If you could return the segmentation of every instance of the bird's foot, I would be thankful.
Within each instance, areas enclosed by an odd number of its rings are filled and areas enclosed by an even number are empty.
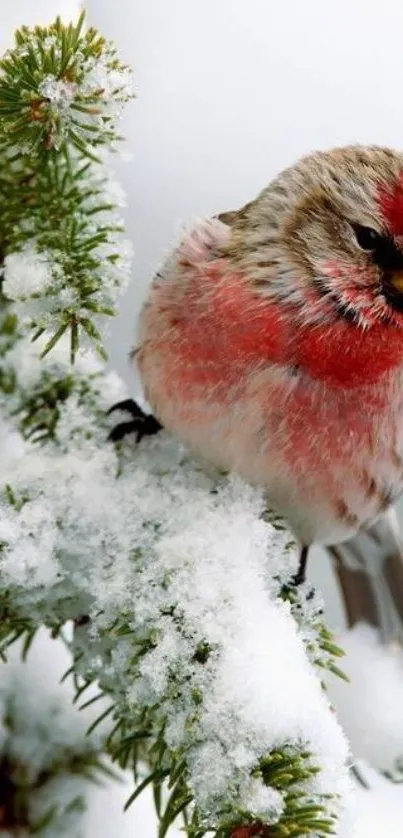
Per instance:
[[[299,565],[297,573],[292,577],[292,583],[293,587],[297,587],[303,584],[306,580],[306,574],[307,564],[308,558],[309,548],[304,546],[301,550],[300,555]]]
[[[115,442],[119,441],[129,434],[135,434],[137,444],[145,436],[150,436],[156,434],[162,429],[162,425],[158,421],[152,414],[146,414],[133,399],[126,399],[115,404],[108,410],[107,414],[109,415],[116,410],[120,410],[128,413],[132,418],[128,421],[117,424],[110,432],[108,436],[109,440]]]

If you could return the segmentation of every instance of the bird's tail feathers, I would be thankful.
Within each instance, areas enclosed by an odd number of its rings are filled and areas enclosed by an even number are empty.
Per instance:
[[[403,540],[400,534],[395,510],[390,509],[366,529],[361,531],[348,541],[334,547],[327,548],[331,555],[344,602],[347,620],[350,627],[361,621],[367,622],[379,630],[383,642],[403,641]]]

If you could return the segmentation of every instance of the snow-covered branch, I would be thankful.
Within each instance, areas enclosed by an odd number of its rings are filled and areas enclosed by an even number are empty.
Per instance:
[[[81,713],[72,704],[70,690],[59,686],[56,672],[49,655],[49,640],[44,632],[39,632],[25,664],[21,659],[21,650],[14,646],[7,663],[0,663],[0,833],[3,838],[28,838],[34,834],[46,838],[84,838],[84,815],[86,808],[86,796],[90,780],[111,774],[101,757],[106,731],[98,729],[92,736],[87,735],[87,730],[93,720],[94,713],[91,707]]]
[[[24,440],[13,426],[3,425],[0,533],[3,600],[2,632],[5,643],[18,629],[28,637],[43,622],[57,630],[68,619],[76,620],[75,665],[81,689],[96,679],[110,698],[115,729],[108,745],[123,766],[133,759],[149,763],[151,780],[158,787],[167,775],[174,779],[170,803],[160,809],[169,824],[178,811],[195,801],[191,835],[202,835],[210,827],[225,836],[234,824],[252,820],[275,824],[295,823],[294,832],[316,819],[324,834],[330,826],[329,813],[339,814],[347,787],[345,742],[311,662],[332,666],[332,645],[323,631],[318,601],[295,595],[286,586],[296,567],[288,532],[266,513],[260,495],[240,482],[208,474],[167,436],[119,451],[107,443],[106,398],[124,396],[123,385],[87,354],[71,371],[67,342],[61,340],[56,351],[40,362],[38,345],[22,339],[6,353],[2,369],[15,388],[6,401],[22,431],[34,438],[35,415],[42,446]],[[56,403],[44,397],[52,383]]]
[[[70,334],[72,360],[80,344],[91,342],[103,354],[101,333],[107,318],[114,314],[116,301],[129,276],[130,246],[123,238],[123,223],[119,213],[123,198],[121,189],[114,181],[105,157],[118,139],[117,126],[123,105],[132,95],[129,70],[118,59],[115,48],[92,28],[84,32],[82,15],[77,24],[66,27],[58,20],[51,27],[17,30],[15,48],[7,52],[0,62],[0,189],[2,194],[0,247],[4,261],[4,294],[16,303],[15,310],[25,327],[33,330],[34,339],[46,332],[49,337],[43,352],[49,351],[65,332]]]

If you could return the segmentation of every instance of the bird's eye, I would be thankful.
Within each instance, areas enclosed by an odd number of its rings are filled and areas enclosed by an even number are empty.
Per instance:
[[[353,227],[357,242],[360,248],[367,251],[371,251],[375,249],[379,244],[382,237],[377,231],[369,227],[359,225],[355,224]]]

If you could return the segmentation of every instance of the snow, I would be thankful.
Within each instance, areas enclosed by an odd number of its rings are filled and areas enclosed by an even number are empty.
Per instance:
[[[40,252],[32,246],[26,246],[20,252],[7,255],[4,260],[4,271],[3,292],[9,299],[14,300],[44,293],[51,287],[53,279],[49,257],[44,251]]]
[[[124,103],[133,96],[132,70],[128,65],[118,68],[115,66],[116,62],[116,53],[112,44],[107,44],[100,58],[88,64],[88,70],[81,85],[82,91],[85,96],[91,97],[98,94],[102,90],[102,98],[110,104],[113,104],[113,112],[115,116],[122,113],[121,103]]]
[[[37,216],[41,216],[43,229],[39,232],[29,213],[19,219],[16,252],[8,254],[5,260],[3,289],[8,299],[15,303],[14,309],[23,324],[37,331],[43,329],[54,335],[67,328],[74,317],[79,326],[79,340],[84,347],[99,342],[98,331],[105,333],[106,321],[114,311],[116,303],[129,280],[132,250],[131,243],[123,238],[123,221],[118,211],[124,204],[121,190],[116,184],[111,169],[111,153],[118,138],[117,126],[125,104],[133,97],[132,72],[129,67],[120,63],[115,47],[111,42],[92,38],[91,47],[82,33],[75,43],[75,80],[60,79],[57,74],[48,74],[39,83],[38,96],[43,98],[43,117],[47,126],[47,143],[58,149],[64,141],[69,140],[69,157],[60,156],[58,167],[59,182],[72,180],[72,170],[80,173],[69,192],[75,199],[76,224],[72,250],[66,255],[63,237],[73,235],[62,211],[60,237],[52,224],[47,227],[48,201],[48,182],[37,184]],[[36,150],[43,141],[44,124],[34,121],[15,150],[25,153]],[[43,46],[36,29],[24,31],[24,42],[15,47],[17,55],[27,55],[29,50],[41,59]],[[56,64],[62,61],[62,40],[60,33],[48,35],[46,46],[52,47]],[[94,146],[97,154],[87,171],[84,150]],[[14,130],[15,115],[6,114],[4,132]],[[13,165],[23,171],[25,163],[15,159]],[[2,72],[9,84],[6,65]]]
[[[21,643],[10,648],[7,663],[0,663],[0,761],[6,760],[9,765],[9,776],[19,789],[20,801],[27,800],[29,822],[34,825],[54,806],[57,810],[57,817],[41,834],[45,838],[84,838],[84,822],[85,798],[90,786],[88,781],[78,767],[78,759],[90,765],[100,752],[105,734],[105,727],[100,727],[89,737],[86,730],[94,719],[94,707],[79,711],[72,703],[73,692],[71,682],[57,683],[70,665],[70,655],[60,642],[54,644],[43,629],[35,638],[26,665],[21,660]],[[8,838],[9,832],[0,829],[1,838]]]
[[[67,81],[61,80],[52,75],[48,75],[40,85],[39,90],[42,96],[50,100],[62,112],[69,108],[77,93],[77,85]]]
[[[46,375],[53,379],[60,380],[72,374],[70,358],[70,342],[66,335],[62,336],[50,354],[41,359],[40,356],[49,339],[50,335],[45,333],[34,342],[27,337],[17,341],[2,360],[3,369],[15,377],[17,388],[23,392],[32,391],[39,385],[41,379]],[[79,377],[85,380],[89,377],[100,375],[103,370],[103,365],[93,351],[77,351],[73,373],[75,377]]]
[[[36,328],[41,327],[53,334],[61,325],[63,313],[74,311],[78,319],[85,322],[90,312],[92,321],[97,328],[105,331],[106,312],[111,313],[129,281],[132,256],[132,245],[123,235],[123,220],[117,210],[124,203],[121,189],[117,187],[110,168],[110,160],[92,168],[80,182],[80,188],[85,196],[82,201],[82,234],[84,241],[101,232],[101,241],[91,250],[92,264],[91,269],[81,270],[80,278],[71,277],[71,265],[65,263],[63,255],[57,247],[45,253],[33,236],[28,224],[25,229],[27,242],[20,251],[8,255],[4,262],[4,276],[3,289],[6,296],[15,303],[14,310],[23,324]],[[86,286],[90,282],[92,286],[91,303],[96,313],[87,310]],[[82,327],[79,340],[83,346],[93,345]],[[112,203],[116,197],[117,205]],[[97,211],[101,203],[103,208]]]
[[[40,772],[55,759],[55,750],[76,749],[91,753],[101,746],[103,739],[98,728],[90,738],[85,734],[94,717],[94,708],[81,711],[71,703],[74,695],[71,680],[60,686],[59,681],[72,662],[67,649],[60,642],[57,656],[51,653],[51,644],[46,631],[42,629],[35,638],[25,665],[20,658],[21,648],[19,643],[9,649],[7,663],[0,662],[0,704],[3,713],[11,699],[13,708],[14,728],[10,738],[8,752],[26,764],[26,774],[32,783]],[[0,746],[4,748],[5,730],[3,725]]]
[[[12,686],[14,691],[18,679],[27,688],[19,693],[21,704],[26,696],[24,721],[30,731],[27,742],[21,741],[25,754],[31,754],[37,766],[45,757],[49,742],[41,736],[38,741],[38,726],[53,702],[60,710],[54,714],[55,723],[50,729],[51,736],[63,745],[71,736],[79,743],[83,730],[91,721],[91,710],[76,712],[71,706],[72,686],[68,679],[61,685],[60,679],[70,664],[69,652],[61,641],[52,641],[43,630],[34,642],[27,665],[18,662],[18,648],[13,649],[11,665],[0,665],[1,680],[0,701],[1,708],[1,695]],[[105,781],[99,786],[85,785],[87,809],[76,822],[86,838],[132,838],[138,834],[142,838],[157,838],[157,824],[151,793],[146,791],[125,814],[122,809],[133,789],[133,779],[129,772],[118,782]],[[368,790],[358,786],[356,805],[357,822],[354,830],[343,831],[337,838],[400,838],[403,833],[403,787],[388,782],[366,764],[360,762],[360,771],[370,786]],[[169,838],[179,838],[183,835],[178,826],[170,831]],[[70,786],[64,779],[64,793],[77,792],[77,788]],[[49,789],[58,796],[60,789]],[[0,749],[4,740],[0,731]],[[79,792],[84,791],[81,778]],[[73,838],[74,832],[69,832],[69,838]],[[57,831],[57,838],[64,834]]]
[[[354,838],[401,838],[403,831],[403,790],[401,785],[393,785],[368,766],[364,766],[365,777],[370,786],[369,790],[359,789],[357,795],[357,820]]]
[[[56,75],[48,74],[39,86],[39,93],[48,100],[49,104],[58,116],[59,126],[62,134],[67,134],[70,127],[74,127],[75,133],[88,142],[95,138],[105,143],[105,119],[117,121],[123,113],[123,106],[134,96],[131,67],[119,65],[116,49],[111,42],[105,41],[101,53],[96,57],[88,54],[84,45],[78,50],[79,66],[79,73],[75,82],[60,80]],[[49,36],[48,40],[53,41],[53,48],[61,50],[56,37]],[[113,128],[112,121],[108,127]]]
[[[295,750],[309,750],[321,771],[308,782],[309,794],[318,797],[329,792],[341,797],[340,815],[348,797],[347,745],[307,654],[309,608],[295,622],[290,605],[279,598],[280,585],[296,570],[296,556],[290,549],[290,535],[264,514],[262,495],[239,481],[208,473],[163,433],[134,449],[129,443],[120,454],[106,440],[109,419],[104,416],[106,395],[110,399],[110,374],[96,368],[85,353],[72,373],[76,384],[58,407],[58,420],[52,439],[42,448],[20,442],[15,457],[6,458],[1,474],[0,527],[2,577],[27,615],[48,611],[72,618],[87,613],[92,619],[84,643],[86,667],[106,682],[122,684],[134,718],[140,707],[157,706],[169,748],[180,753],[186,750],[190,784],[200,809],[219,821],[224,807],[240,801],[256,816],[272,822],[278,819],[284,804],[282,797],[250,772],[269,751],[286,745]],[[41,391],[42,379],[32,344],[25,338],[5,356],[5,366],[13,371],[17,389],[5,407],[13,412]],[[102,639],[121,613],[135,637],[154,639],[133,668],[133,643],[122,638],[105,661],[102,655]],[[54,357],[44,361],[42,375],[61,382],[70,371],[63,342]],[[207,649],[206,659],[196,660],[199,648]]]
[[[51,352],[43,358],[40,357],[51,335],[45,332],[34,342],[28,338],[19,339],[2,360],[2,367],[9,374],[13,375],[17,390],[22,401],[37,388],[41,386],[43,379],[58,381],[68,378],[73,379],[82,386],[86,385],[96,390],[97,398],[101,410],[107,410],[113,402],[123,399],[127,394],[126,387],[114,371],[106,371],[104,365],[92,349],[86,348],[78,350],[73,369],[70,360],[70,341],[66,335],[62,336]]]
[[[4,543],[2,555],[2,578],[25,592],[18,597],[27,610],[71,596],[79,608],[86,604],[92,617],[91,640],[97,640],[97,614],[102,613],[98,631],[114,621],[117,613],[131,614],[130,623],[135,636],[148,637],[151,630],[158,641],[143,657],[126,692],[130,707],[159,705],[167,724],[166,737],[171,749],[187,750],[191,786],[201,808],[219,817],[223,799],[242,799],[251,806],[264,807],[255,814],[274,821],[282,810],[279,796],[250,784],[250,771],[269,750],[291,742],[309,749],[322,771],[310,783],[311,794],[335,793],[345,797],[348,787],[345,765],[348,755],[345,740],[307,657],[303,639],[287,605],[277,598],[279,582],[273,582],[273,573],[285,579],[295,568],[295,559],[284,552],[289,536],[261,519],[262,498],[236,479],[216,484],[161,435],[128,460],[118,481],[116,455],[112,446],[97,447],[85,434],[75,451],[70,440],[69,452],[58,456],[53,449],[29,450],[1,474],[2,485],[10,484],[16,503],[1,502],[0,538]],[[110,668],[100,665],[100,674],[111,679],[126,678],[132,649],[121,644]],[[191,663],[201,643],[213,650],[204,665]],[[172,684],[182,685],[180,702],[172,691]],[[195,694],[201,707],[196,713]]]
[[[342,662],[343,670],[351,680],[348,684],[333,678],[329,684],[329,693],[350,743],[353,754],[384,771],[393,771],[399,758],[403,765],[403,648],[398,644],[382,645],[376,630],[368,625],[361,624],[340,636],[338,640],[346,655]]]
[[[123,807],[132,791],[130,776],[126,776],[124,783],[90,791],[88,811],[86,818],[86,838],[129,838],[136,836],[143,838],[157,838],[157,823],[153,808],[152,794],[146,791],[140,797],[133,807],[123,814]],[[401,786],[392,785],[383,779],[367,766],[365,766],[366,778],[371,784],[370,790],[358,788],[356,806],[357,821],[354,828],[340,834],[336,838],[401,838],[403,831],[403,792]],[[168,838],[184,838],[179,825],[168,832]]]
[[[58,708],[54,715],[55,724],[50,728],[51,737],[63,745],[72,735],[76,743],[91,720],[91,709],[79,712],[71,708],[72,686],[69,679],[60,685],[60,679],[70,664],[69,652],[62,642],[51,640],[43,630],[34,642],[26,665],[19,662],[17,646],[12,649],[11,664],[0,665],[0,708],[2,694],[11,689],[15,690],[18,681],[25,686],[24,692],[19,691],[21,706],[25,699],[24,725],[29,719],[27,742],[19,740],[26,754],[32,755],[36,766],[44,759],[50,742],[41,736],[38,741],[38,726],[51,705]],[[151,793],[146,791],[127,812],[123,812],[124,805],[133,790],[133,778],[129,772],[116,782],[104,781],[98,787],[88,783],[85,788],[87,808],[77,819],[76,827],[82,830],[83,838],[130,838],[137,835],[143,838],[157,838],[157,824]],[[338,838],[400,838],[403,833],[403,791],[401,786],[388,782],[366,764],[361,762],[360,771],[370,788],[357,787],[356,813],[357,821],[355,828],[339,833]],[[79,788],[70,786],[65,777],[63,787],[66,796],[85,791],[80,777]],[[170,830],[169,838],[179,838],[183,834],[179,828]],[[62,788],[51,788],[50,792],[58,797]],[[0,748],[5,740],[0,731]],[[46,717],[47,732],[49,736],[49,725]],[[70,838],[75,834],[71,831],[67,833]],[[57,831],[57,838],[64,833]]]

